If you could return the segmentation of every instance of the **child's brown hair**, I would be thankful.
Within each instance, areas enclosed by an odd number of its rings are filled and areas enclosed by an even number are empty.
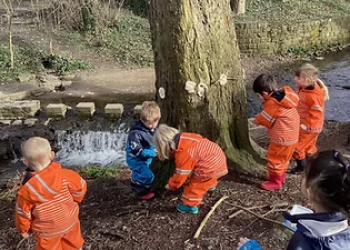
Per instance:
[[[153,101],[144,101],[142,105],[140,117],[141,120],[145,122],[153,122],[158,120],[161,118],[161,114],[160,109],[157,103]]]
[[[253,85],[253,91],[258,94],[263,95],[263,92],[267,92],[269,94],[279,88],[277,82],[273,76],[269,74],[261,74],[254,80]]]
[[[295,73],[297,77],[302,77],[309,80],[313,83],[317,83],[321,88],[324,92],[324,100],[329,100],[329,92],[327,87],[323,81],[318,78],[318,69],[314,66],[311,64],[307,63],[303,65],[302,65]]]

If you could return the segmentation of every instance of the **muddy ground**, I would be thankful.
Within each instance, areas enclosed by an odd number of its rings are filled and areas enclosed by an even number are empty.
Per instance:
[[[254,217],[244,212],[230,219],[229,216],[239,210],[232,205],[237,204],[246,208],[258,206],[267,206],[263,208],[252,210],[260,214],[270,213],[265,217],[278,220],[282,211],[287,209],[294,204],[307,205],[307,201],[302,197],[299,189],[301,176],[288,174],[287,181],[281,191],[262,191],[257,187],[261,181],[258,177],[238,175],[232,171],[221,180],[217,190],[207,194],[198,214],[181,214],[175,210],[181,192],[168,191],[151,201],[138,201],[129,188],[130,171],[124,168],[116,178],[103,180],[89,180],[87,194],[81,206],[80,218],[82,226],[82,232],[86,242],[83,249],[111,249],[115,250],[124,249],[189,249],[235,249],[239,238],[245,236],[259,240],[265,250],[271,249],[278,250],[284,250],[288,241],[275,231],[271,232],[272,224],[263,220],[258,220]],[[350,123],[327,122],[319,141],[319,149],[336,149],[346,154],[350,153],[349,137]],[[21,238],[14,226],[14,201],[8,202],[2,201],[0,213],[0,249],[16,249]],[[205,226],[197,240],[192,239],[201,222],[216,202],[224,195],[230,196],[214,212]],[[252,136],[262,146],[266,146],[266,130],[262,129],[252,130]],[[34,239],[23,241],[17,249],[33,249]],[[287,203],[272,212],[270,205]],[[277,232],[281,231],[277,225]]]

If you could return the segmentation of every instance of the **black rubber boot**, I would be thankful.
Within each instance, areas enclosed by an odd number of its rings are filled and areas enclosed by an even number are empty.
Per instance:
[[[307,159],[304,159],[300,160],[296,160],[297,164],[297,166],[291,170],[291,173],[296,174],[302,172],[303,172],[304,168],[305,169],[307,161],[305,160]]]

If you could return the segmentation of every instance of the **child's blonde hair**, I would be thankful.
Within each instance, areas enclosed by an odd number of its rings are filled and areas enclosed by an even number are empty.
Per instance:
[[[154,122],[160,119],[161,118],[161,114],[160,109],[157,103],[153,101],[144,101],[142,105],[141,110],[140,119],[145,122]]]
[[[308,63],[307,63],[302,66],[296,71],[296,75],[299,77],[306,77],[304,78],[311,80],[309,81],[315,82],[320,86],[324,93],[324,100],[329,100],[329,92],[327,87],[323,81],[318,78],[318,69],[314,66]]]
[[[39,168],[44,167],[42,166],[46,164],[48,165],[51,160],[51,148],[50,144],[48,140],[40,137],[33,137],[22,143],[21,148],[22,157],[27,161],[28,161],[29,165],[35,169],[33,170],[42,170]]]
[[[175,135],[179,133],[179,130],[176,129],[168,126],[165,124],[160,124],[154,136],[153,140],[155,145],[158,152],[158,158],[161,160],[165,160],[170,158],[170,154],[171,150],[175,150],[175,144],[174,139]]]

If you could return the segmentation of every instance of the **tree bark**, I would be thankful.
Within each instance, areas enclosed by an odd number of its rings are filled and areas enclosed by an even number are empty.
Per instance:
[[[240,60],[240,55],[235,30],[234,22],[229,0],[151,0],[149,13],[155,62],[157,97],[162,113],[162,118],[170,125],[186,131],[196,132],[218,143],[225,152],[230,165],[239,170],[251,171],[258,166],[257,162],[259,158],[251,146],[248,133],[248,127],[246,101],[246,92],[242,77],[242,70]]]
[[[244,14],[246,9],[246,0],[231,0],[230,3],[231,3],[231,7],[232,11],[236,14]]]

